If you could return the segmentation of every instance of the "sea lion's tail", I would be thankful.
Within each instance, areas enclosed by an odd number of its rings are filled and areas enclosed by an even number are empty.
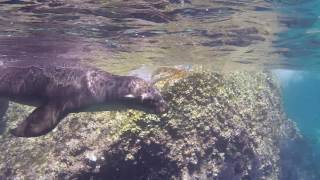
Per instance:
[[[5,129],[6,125],[6,123],[3,119],[3,117],[5,114],[8,108],[9,102],[8,100],[0,98],[0,134],[2,134]]]

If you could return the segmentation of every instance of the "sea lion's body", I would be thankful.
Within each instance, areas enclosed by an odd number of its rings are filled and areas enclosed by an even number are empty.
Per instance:
[[[94,105],[108,103],[115,101],[134,101],[149,106],[159,112],[164,111],[165,104],[160,94],[145,82],[138,78],[130,76],[119,76],[111,74],[96,68],[80,65],[65,65],[25,63],[2,63],[0,66],[0,98],[12,101],[37,107],[26,120],[21,123],[17,128],[11,131],[14,135],[25,137],[39,136],[50,132],[69,112],[77,112]]]

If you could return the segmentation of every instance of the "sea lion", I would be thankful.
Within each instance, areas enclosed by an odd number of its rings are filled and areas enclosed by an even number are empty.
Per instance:
[[[0,98],[21,103],[38,107],[16,128],[9,131],[14,135],[20,137],[34,137],[46,134],[56,127],[56,126],[68,113],[84,111],[88,107],[101,104],[117,102],[126,103],[136,103],[148,108],[152,108],[157,114],[166,111],[167,107],[166,103],[157,89],[154,88],[145,81],[139,78],[132,76],[126,76],[114,75],[96,68],[79,64],[73,65],[60,64],[34,63],[25,62],[21,63],[6,63],[0,62]],[[2,105],[7,103],[2,100]]]

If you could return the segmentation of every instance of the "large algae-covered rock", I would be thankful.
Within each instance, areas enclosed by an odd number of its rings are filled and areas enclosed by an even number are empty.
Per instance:
[[[281,170],[278,165],[280,152],[279,143],[281,139],[287,135],[290,129],[290,122],[286,119],[281,110],[280,94],[276,84],[268,73],[239,72],[226,75],[214,73],[177,73],[169,78],[159,80],[156,85],[161,89],[170,106],[169,112],[161,115],[149,114],[144,112],[130,109],[125,109],[118,111],[87,112],[71,114],[64,119],[53,132],[41,137],[33,138],[19,138],[13,137],[6,132],[0,137],[0,173],[2,178],[57,179],[203,179],[278,179]],[[32,108],[11,103],[9,111],[5,117],[8,125],[7,129],[12,128],[30,112]]]

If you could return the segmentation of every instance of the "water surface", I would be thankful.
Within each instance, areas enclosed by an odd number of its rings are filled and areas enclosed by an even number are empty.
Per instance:
[[[279,53],[272,48],[272,43],[276,38],[276,34],[281,30],[278,24],[277,15],[273,10],[273,4],[261,0],[251,1],[229,1],[195,0],[191,2],[187,1],[137,1],[137,3],[130,3],[126,1],[114,0],[116,1],[72,1],[68,2],[32,1],[17,1],[21,3],[10,3],[1,0],[0,35],[0,54],[2,58],[8,60],[35,59],[39,60],[74,59],[96,65],[109,71],[119,73],[126,73],[131,70],[139,68],[143,64],[150,67],[185,65],[201,65],[211,69],[218,70],[253,69],[267,66],[283,65],[277,59]]]

